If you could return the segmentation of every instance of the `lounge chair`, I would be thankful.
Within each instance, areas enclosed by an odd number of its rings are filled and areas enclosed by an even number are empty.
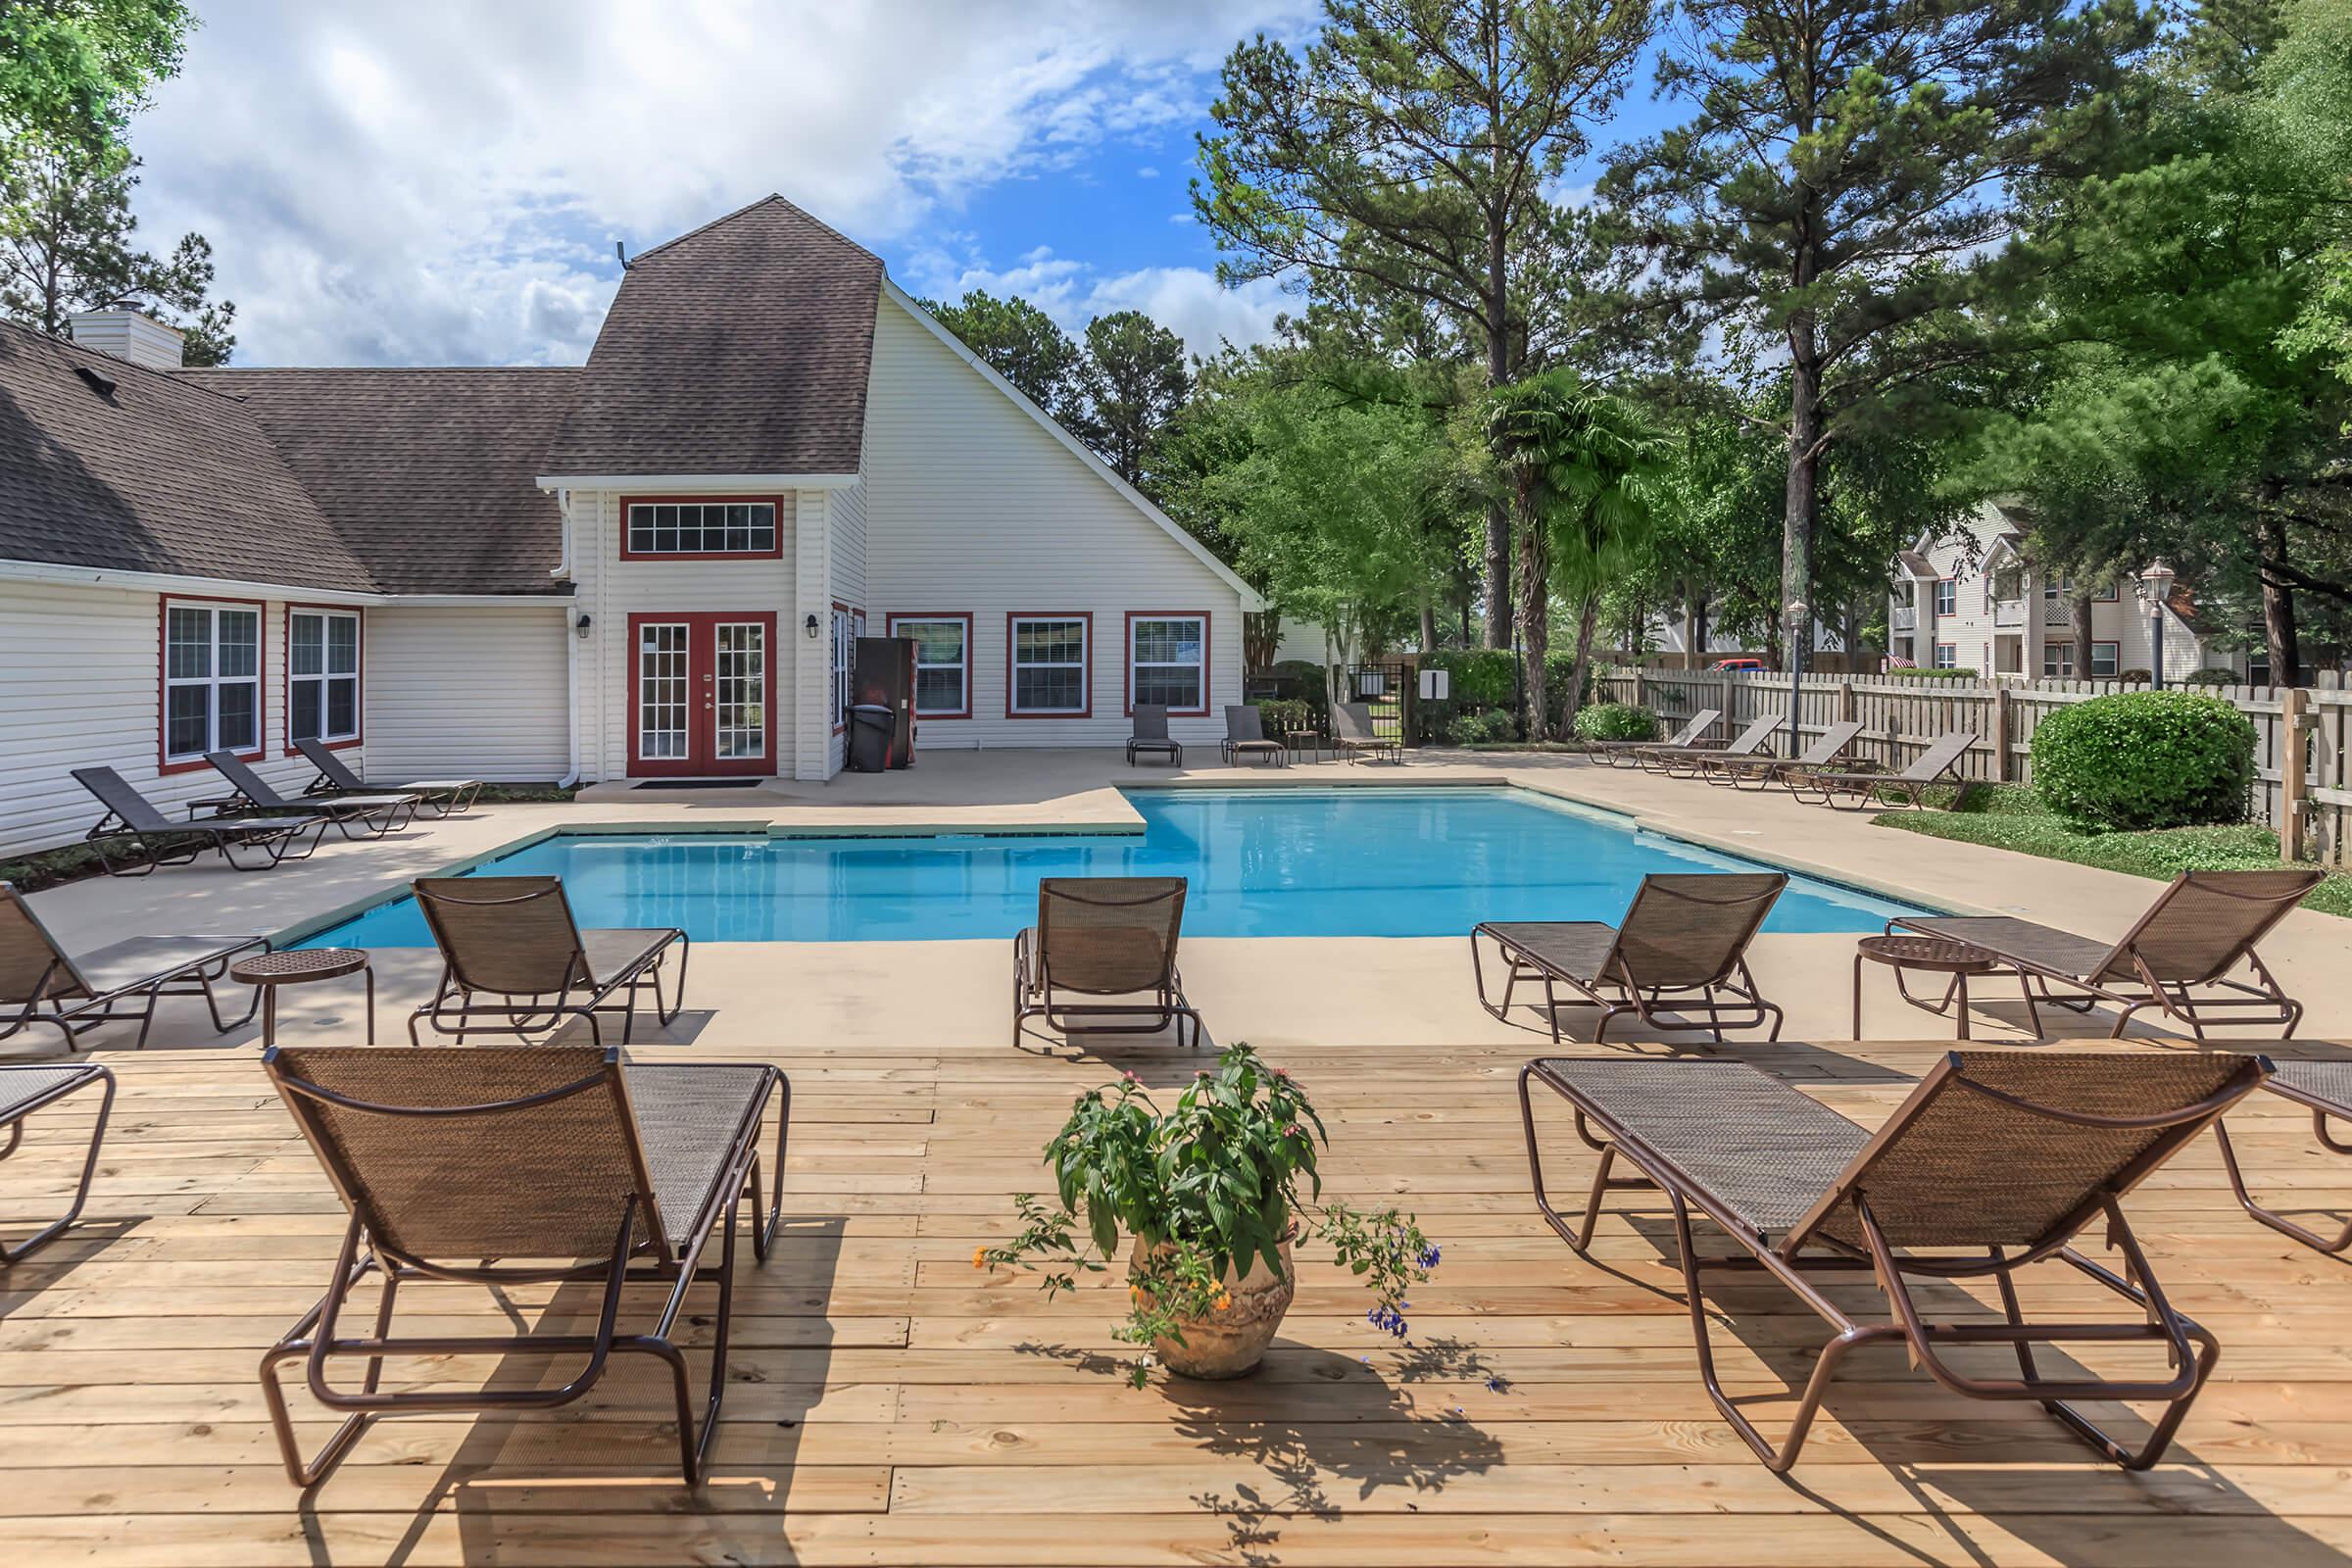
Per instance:
[[[1798,768],[1786,769],[1783,775],[1793,795],[1809,804],[1827,804],[1836,808],[1873,808],[1881,790],[1893,792],[1902,806],[1925,809],[1924,791],[1948,780],[1958,783],[1956,768],[1961,757],[1974,746],[1978,737],[1971,731],[1950,731],[1939,736],[1900,772],[1834,771]]]
[[[1833,768],[1863,729],[1860,722],[1847,720],[1832,724],[1796,758],[1780,758],[1767,755],[1737,757],[1713,753],[1700,760],[1700,772],[1707,781],[1741,788],[1752,782],[1759,790],[1776,781],[1786,782],[1791,775]]]
[[[438,817],[468,810],[483,788],[483,780],[467,778],[430,779],[373,788],[364,783],[334,752],[314,738],[295,742],[298,752],[318,770],[318,776],[305,789],[306,796],[392,794],[416,796],[420,808],[431,810]]]
[[[1753,719],[1728,743],[1680,745],[1655,744],[1638,748],[1633,756],[1638,765],[1673,776],[1697,776],[1708,760],[1719,758],[1744,758],[1769,754],[1766,750],[1786,722],[1781,716],[1767,714]]]
[[[50,1221],[13,1247],[0,1238],[0,1266],[18,1262],[64,1231],[78,1217],[87,1200],[115,1094],[115,1078],[105,1066],[87,1063],[0,1066],[0,1126],[7,1127],[7,1143],[0,1146],[0,1159],[15,1152],[22,1141],[23,1123],[30,1114],[95,1083],[104,1086],[73,1200],[63,1216]]]
[[[1384,758],[1394,763],[1402,763],[1402,747],[1399,741],[1376,735],[1368,704],[1349,703],[1332,705],[1334,746],[1338,753],[1351,761],[1366,756],[1378,760]]]
[[[415,1045],[421,1024],[462,1044],[470,1032],[523,1035],[559,1029],[573,1019],[586,1019],[592,1040],[601,1041],[598,1013],[618,1012],[623,1016],[622,1043],[630,1041],[640,991],[651,989],[657,1021],[667,1026],[682,1005],[690,945],[685,932],[672,928],[580,930],[573,918],[560,878],[553,876],[467,876],[417,879],[412,888],[445,962],[444,973],[432,999],[416,1009],[408,1026]],[[661,970],[672,946],[678,953],[676,999],[664,1005]],[[504,999],[495,1004],[475,1001],[484,995]]]
[[[262,1359],[262,1387],[289,1479],[305,1488],[323,1481],[376,1417],[554,1409],[588,1396],[613,1353],[648,1354],[664,1363],[675,1400],[678,1458],[687,1485],[699,1484],[726,1385],[738,1207],[749,1205],[755,1257],[765,1260],[779,1222],[790,1085],[772,1065],[621,1063],[616,1049],[536,1046],[430,1055],[359,1047],[270,1048],[263,1064],[351,1214],[327,1292]],[[576,1281],[602,1295],[594,1333],[394,1336],[397,1287],[414,1281],[501,1287]],[[387,1358],[516,1355],[579,1357],[580,1371],[560,1387],[523,1385],[474,1391],[382,1392],[377,1384]],[[671,1338],[694,1284],[716,1284],[707,1387],[698,1429],[685,1353]],[[312,1458],[301,1454],[277,1368],[291,1359],[305,1363],[310,1396],[346,1418]],[[668,1283],[667,1298],[649,1333],[616,1333],[625,1285],[635,1282]],[[351,1293],[374,1274],[382,1289],[368,1331],[347,1336],[338,1321]],[[768,1102],[781,1088],[770,1202],[761,1207],[759,1139]],[[336,1362],[364,1361],[357,1388],[329,1382]],[[720,1240],[715,1265],[705,1255],[714,1235]],[[395,1377],[430,1376],[430,1366]]]
[[[59,1028],[70,1051],[83,1031],[107,1022],[138,1020],[137,1048],[145,1047],[159,998],[202,995],[218,1033],[251,1019],[261,991],[242,1016],[224,1021],[214,987],[240,954],[270,951],[270,939],[257,935],[146,936],[129,938],[77,956],[67,953],[13,885],[0,881],[0,1008],[15,1009],[0,1018],[0,1041],[39,1023]]]
[[[1721,718],[1721,710],[1703,709],[1693,713],[1672,734],[1662,742],[1656,740],[1629,741],[1598,740],[1584,742],[1587,754],[1598,758],[1612,766],[1640,766],[1640,752],[1661,747],[1688,748],[1696,746]]]
[[[1166,757],[1172,764],[1182,767],[1183,747],[1171,739],[1168,730],[1168,714],[1165,705],[1137,703],[1133,710],[1133,733],[1126,745],[1126,761],[1134,766],[1140,754],[1152,754]]]
[[[286,798],[232,752],[219,750],[206,754],[206,761],[229,783],[233,791],[228,809],[258,813],[293,812],[325,815],[346,838],[368,836],[380,837],[411,822],[416,811],[418,797],[402,794]]]
[[[1602,1042],[1613,1019],[1630,1013],[1655,1028],[1706,1028],[1719,1043],[1726,1030],[1771,1026],[1767,1039],[1778,1039],[1783,1009],[1762,998],[1744,961],[1745,951],[1788,879],[1777,873],[1653,873],[1645,876],[1619,927],[1596,921],[1483,922],[1471,932],[1471,953],[1480,1002],[1492,1015],[1505,1022],[1518,984],[1541,981],[1551,1039],[1560,1042],[1558,987],[1565,986],[1601,1011],[1592,1040]],[[1500,1001],[1489,1000],[1480,949],[1481,937],[1494,944],[1507,980]],[[1703,1023],[1665,1022],[1661,1011],[1703,1017]]]
[[[1580,1254],[1589,1249],[1604,1195],[1615,1188],[1657,1186],[1670,1203],[1701,1377],[1717,1409],[1773,1472],[1791,1468],[1842,1357],[1861,1346],[1898,1341],[1936,1384],[1967,1398],[2037,1401],[2103,1456],[2133,1470],[2156,1464],[2216,1362],[2218,1341],[2170,1305],[2118,1200],[2260,1083],[2270,1068],[2260,1057],[2226,1054],[2046,1054],[2015,1051],[1949,1053],[1874,1135],[1784,1082],[1743,1063],[1714,1059],[1548,1058],[1530,1062],[1519,1075],[1521,1106],[1537,1205],[1545,1219]],[[1699,1270],[1761,1267],[1836,1330],[1816,1360],[1781,1445],[1774,1446],[1718,1384]],[[1582,1221],[1572,1225],[1546,1198],[1530,1089],[1539,1082],[1570,1102],[1580,1138],[1601,1153]],[[2026,1320],[2012,1279],[2025,1266],[2053,1257],[2131,1303],[2128,1319],[2104,1322]],[[1930,1323],[1910,1293],[1905,1274],[1937,1281],[1993,1277],[2006,1322]],[[2034,1346],[2140,1344],[2164,1351],[2165,1362],[2137,1378],[2037,1366]],[[2094,1425],[2073,1401],[2161,1400],[2166,1407],[2135,1451]],[[1858,1322],[1824,1290],[1835,1270],[1865,1272],[1886,1297],[1890,1321]],[[2016,1375],[1949,1365],[1941,1346],[2013,1347]],[[1714,1221],[1747,1256],[1704,1257],[1692,1247],[1692,1209]],[[2121,1275],[2068,1245],[2092,1224],[2124,1254]],[[1610,1177],[1621,1157],[1643,1179]]]
[[[1227,735],[1220,745],[1221,757],[1226,765],[1237,765],[1244,757],[1256,756],[1270,759],[1275,765],[1287,765],[1287,751],[1282,743],[1267,739],[1263,733],[1262,710],[1253,705],[1237,705],[1224,708]]]
[[[330,821],[324,813],[245,813],[172,822],[111,766],[74,768],[71,775],[104,806],[107,813],[85,834],[108,876],[150,875],[158,866],[190,863],[207,849],[217,849],[232,869],[267,869],[283,861],[307,858],[316,849]],[[125,841],[134,853],[126,858],[109,855],[107,845]],[[261,857],[250,864],[238,858],[239,849]]]
[[[1889,933],[1899,928],[1962,941],[1983,950],[2019,977],[2035,1035],[2042,1033],[2035,1000],[2085,1012],[2099,1001],[2122,1006],[2110,1035],[2120,1037],[2135,1012],[2154,1006],[2186,1025],[2202,1041],[2207,1012],[2221,1014],[2210,1021],[2284,1025],[2280,1038],[2290,1038],[2304,1007],[2279,989],[2254,949],[2325,876],[2315,867],[2180,873],[2123,936],[2111,944],[2009,916],[1905,916],[1887,922]],[[2247,981],[2229,978],[2242,961],[2251,972]],[[2080,996],[2053,995],[2053,982]]]
[[[1020,1046],[1027,1019],[1039,1015],[1060,1032],[1155,1033],[1174,1024],[1178,1045],[1184,1044],[1184,1021],[1192,1023],[1192,1046],[1201,1045],[1202,1022],[1184,995],[1176,958],[1188,882],[1182,877],[1041,878],[1038,922],[1015,937],[1013,1044]],[[1112,1003],[1070,999],[1147,996],[1148,1002]]]
[[[2330,1117],[2352,1124],[2352,1059],[2278,1061],[2265,1088],[2312,1110],[2314,1133],[2323,1147],[2337,1153],[2352,1154],[2352,1144],[2332,1135],[2328,1124]],[[2332,1237],[2324,1236],[2280,1212],[2259,1204],[2248,1192],[2226,1123],[2217,1122],[2216,1131],[2226,1169],[2238,1201],[2260,1222],[2325,1253],[2340,1253],[2352,1245],[2352,1219],[2347,1219]]]

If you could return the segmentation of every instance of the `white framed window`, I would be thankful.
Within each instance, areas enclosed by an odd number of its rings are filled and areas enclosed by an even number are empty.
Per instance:
[[[1207,613],[1130,613],[1127,620],[1128,710],[1139,703],[1165,705],[1171,714],[1203,715],[1207,712],[1207,664],[1208,619]]]
[[[2098,602],[2116,602],[2118,598],[2118,586],[2111,581],[2093,593],[2093,599]]]
[[[1958,664],[1957,645],[1952,643],[1936,643],[1935,654],[1935,668],[1957,668]]]
[[[778,501],[744,498],[629,498],[624,501],[623,559],[677,556],[732,558],[779,556]]]
[[[2043,648],[2042,673],[2045,677],[2072,678],[2075,674],[2075,644],[2071,641],[2046,641]]]
[[[970,666],[971,615],[963,612],[929,615],[890,615],[885,623],[889,637],[909,639],[915,643],[914,712],[918,718],[962,718],[970,716]]]
[[[2091,666],[2088,673],[2093,678],[2114,678],[2118,672],[2119,644],[2112,641],[2098,641],[2091,644]]]
[[[1950,616],[1956,613],[1957,596],[1957,583],[1955,579],[1946,578],[1937,581],[1935,587],[1935,613],[1939,616]]]
[[[1085,614],[1039,615],[1008,615],[1008,662],[1007,716],[1084,717],[1092,713],[1089,671],[1092,616]]]
[[[258,754],[262,743],[262,608],[256,605],[168,600],[164,601],[161,758],[166,764],[199,761],[209,751],[225,750],[241,754]]]
[[[362,732],[361,697],[362,620],[357,612],[290,609],[287,621],[288,741],[317,740],[330,745],[358,741]]]

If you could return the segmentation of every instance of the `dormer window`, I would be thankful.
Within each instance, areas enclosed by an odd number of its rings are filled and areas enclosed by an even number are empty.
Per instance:
[[[692,558],[697,560],[773,558],[781,556],[781,498],[716,497],[629,497],[623,499],[622,560]]]

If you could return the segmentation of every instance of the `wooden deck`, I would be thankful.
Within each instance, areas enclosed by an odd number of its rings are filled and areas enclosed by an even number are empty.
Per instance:
[[[1371,1330],[1358,1293],[1309,1252],[1283,1342],[1251,1381],[1129,1390],[1109,1361],[1107,1296],[1048,1306],[1028,1279],[975,1273],[972,1249],[1006,1234],[1009,1192],[1041,1185],[1036,1153],[1072,1096],[1109,1071],[1012,1052],[795,1054],[789,1238],[763,1270],[744,1257],[736,1346],[714,1481],[698,1496],[676,1484],[662,1392],[641,1367],[619,1366],[589,1400],[556,1416],[382,1424],[344,1469],[306,1498],[279,1472],[255,1376],[258,1354],[322,1288],[343,1218],[248,1050],[108,1054],[123,1083],[101,1181],[83,1226],[0,1282],[0,1500],[9,1565],[621,1564],[1585,1564],[1795,1565],[2341,1563],[2352,1529],[2352,1267],[2295,1247],[2238,1212],[2208,1140],[2129,1201],[2176,1301],[2224,1337],[2222,1367],[2163,1468],[2134,1477],[2096,1463],[2038,1409],[1977,1405],[1937,1392],[1889,1350],[1857,1358],[1790,1482],[1759,1467],[1707,1405],[1657,1207],[1630,1195],[1603,1228],[1599,1263],[1577,1260],[1532,1212],[1510,1080],[1524,1048],[1285,1052],[1333,1125],[1332,1190],[1408,1202],[1446,1250],[1436,1280],[1413,1295],[1409,1345]],[[1734,1047],[1864,1121],[1884,1115],[1942,1045]],[[1751,1282],[1715,1296],[1726,1377],[1757,1396],[1780,1390],[1822,1332],[1788,1297]],[[2352,1199],[2352,1162],[2320,1152],[2292,1106],[2262,1096],[2235,1123],[2270,1191],[2340,1213]],[[417,1287],[402,1306],[445,1325],[575,1321],[585,1290]],[[85,1112],[51,1112],[0,1170],[0,1211],[16,1217],[64,1186]],[[531,1384],[550,1369],[516,1357],[411,1369],[414,1376]],[[1192,1060],[1159,1047],[1109,1055],[1160,1084],[1189,1077]],[[2093,1300],[2058,1277],[2027,1295],[2030,1310]],[[1565,1191],[1591,1168],[1566,1138],[1550,1148]]]

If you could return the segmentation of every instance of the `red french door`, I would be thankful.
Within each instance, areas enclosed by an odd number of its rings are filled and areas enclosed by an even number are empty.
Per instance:
[[[775,612],[637,612],[629,615],[630,775],[634,776],[688,776],[771,775],[777,771]]]

